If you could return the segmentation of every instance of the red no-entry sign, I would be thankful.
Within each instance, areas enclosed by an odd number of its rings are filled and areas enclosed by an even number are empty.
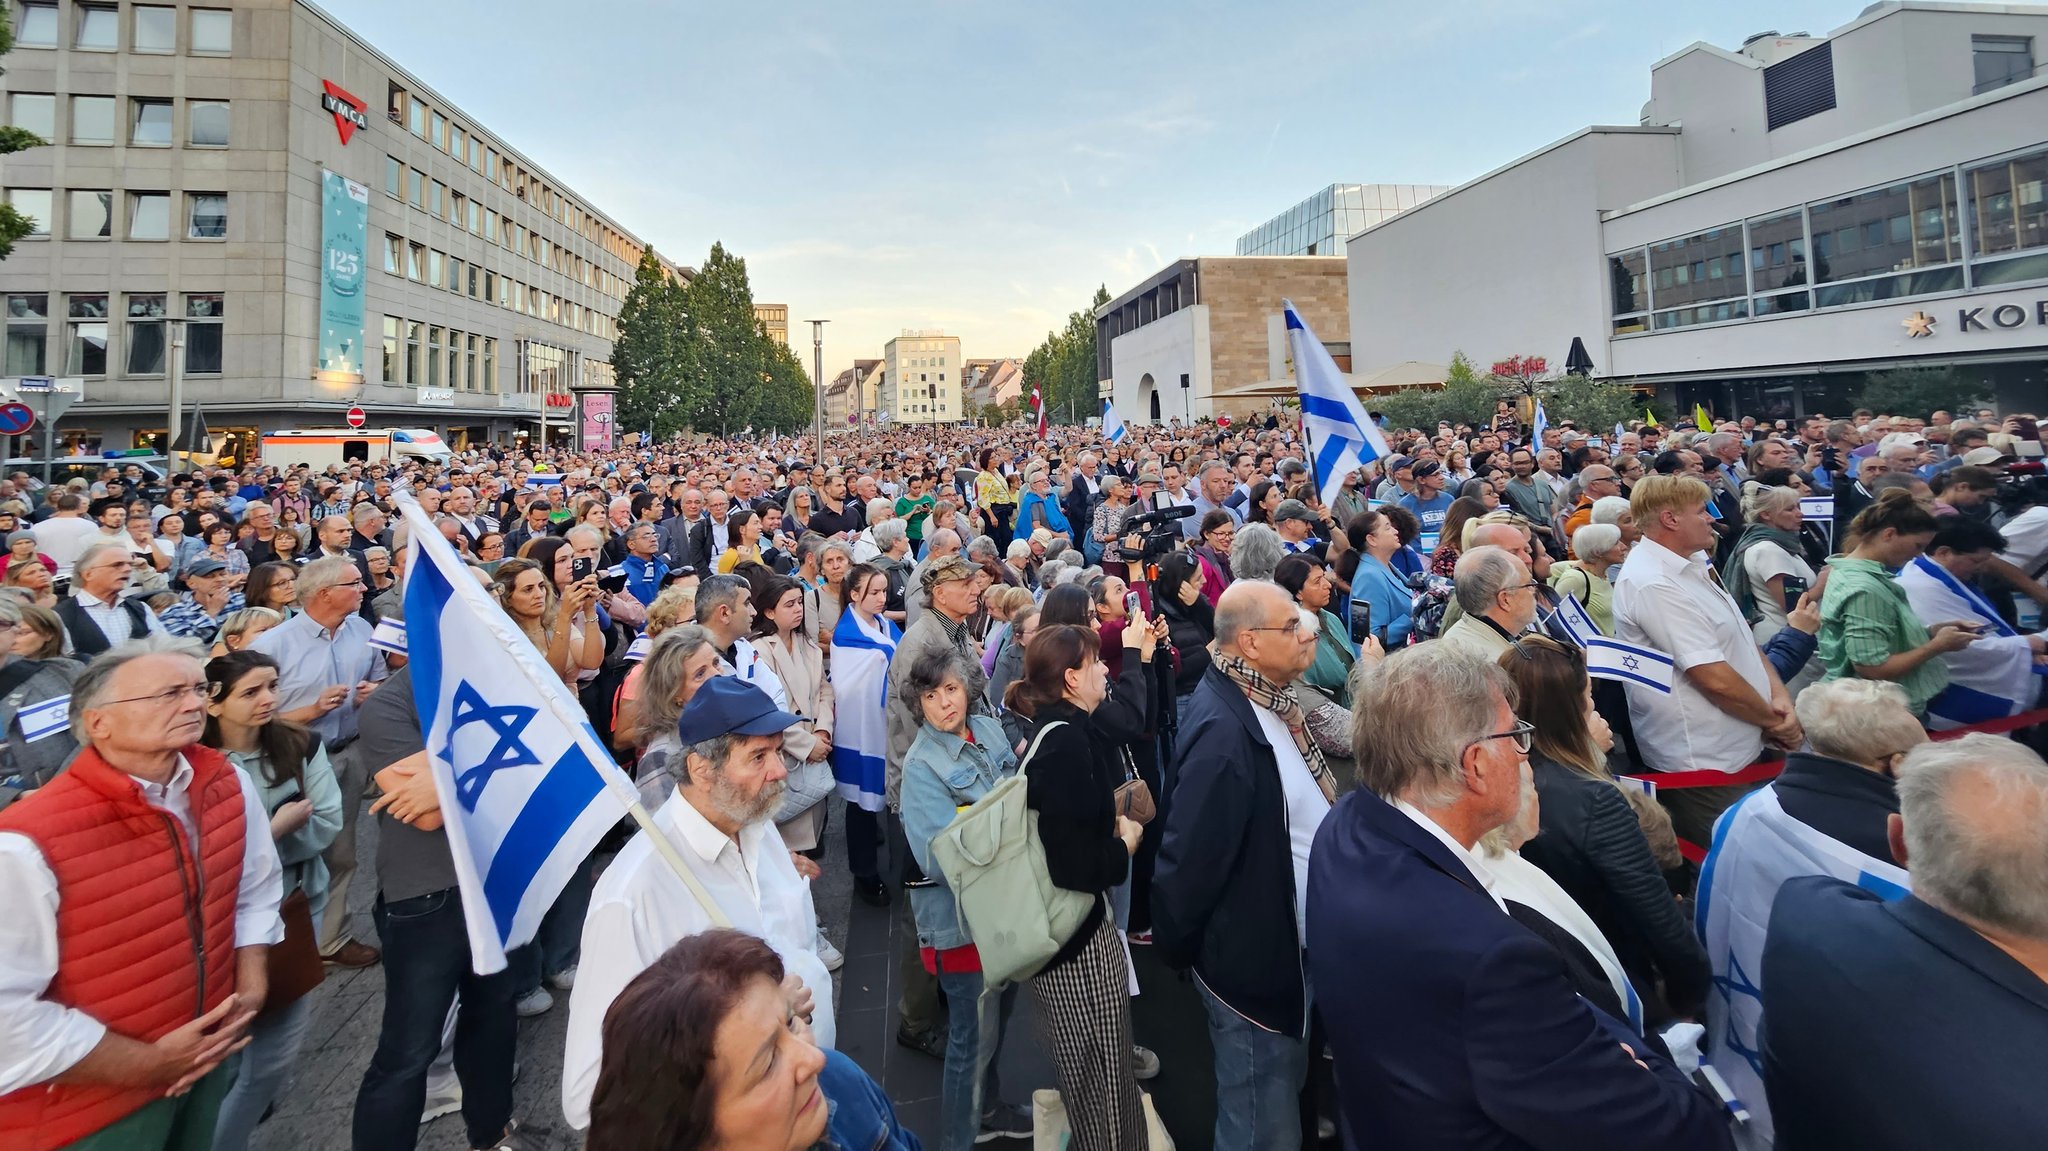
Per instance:
[[[367,422],[367,415],[364,409],[359,406],[352,406],[346,413],[346,421],[351,428],[358,429],[362,428]]]

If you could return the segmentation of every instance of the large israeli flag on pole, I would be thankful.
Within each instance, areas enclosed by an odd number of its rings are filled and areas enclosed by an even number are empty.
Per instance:
[[[1112,444],[1120,444],[1128,434],[1125,423],[1115,409],[1111,399],[1105,398],[1101,416],[1102,430],[1108,442]]]
[[[546,911],[607,831],[628,815],[638,798],[636,789],[612,759],[565,685],[482,587],[410,496],[398,503],[411,527],[404,610],[413,692],[460,889],[475,972],[488,975],[506,968],[506,951],[531,941]]]
[[[1283,301],[1285,318],[1301,405],[1304,433],[1308,438],[1312,465],[1323,503],[1331,505],[1342,491],[1343,477],[1359,467],[1392,455],[1379,427],[1369,418],[1333,359],[1290,301]]]

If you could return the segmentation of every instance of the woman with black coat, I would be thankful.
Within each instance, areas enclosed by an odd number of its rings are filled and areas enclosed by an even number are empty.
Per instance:
[[[1031,720],[1032,730],[1021,769],[1027,776],[1027,805],[1036,813],[1049,877],[1056,886],[1095,896],[1092,908],[1074,935],[1029,982],[1045,1047],[1053,1059],[1058,1087],[1067,1108],[1074,1151],[1139,1151],[1148,1144],[1134,1067],[1127,966],[1123,945],[1106,913],[1106,893],[1124,881],[1145,829],[1115,811],[1114,794],[1125,774],[1113,747],[1093,735],[1091,717],[1105,697],[1107,683],[1096,634],[1084,626],[1042,624],[1026,650],[1023,675],[1008,691],[1005,706]]]
[[[1677,1017],[1699,1017],[1712,978],[1707,956],[1652,854],[1642,820],[1666,818],[1651,804],[1640,812],[1605,770],[1603,745],[1613,742],[1593,708],[1586,666],[1579,650],[1544,637],[1523,637],[1500,660],[1518,690],[1517,716],[1535,727],[1530,759],[1540,803],[1540,833],[1522,847],[1522,856],[1551,876],[1595,922],[1643,1000],[1645,1029],[1658,1030]]]
[[[1203,595],[1204,575],[1198,562],[1186,553],[1175,553],[1161,560],[1153,586],[1153,602],[1167,623],[1167,639],[1176,656],[1176,698],[1183,700],[1192,693],[1211,663],[1209,645],[1215,639],[1213,607]]]

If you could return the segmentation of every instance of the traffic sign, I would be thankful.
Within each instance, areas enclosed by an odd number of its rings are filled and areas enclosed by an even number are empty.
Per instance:
[[[54,388],[54,382],[52,378],[46,377],[22,377],[17,384],[17,390],[23,392],[51,392]]]
[[[17,402],[0,404],[0,435],[21,435],[29,431],[34,425],[36,417],[35,412],[25,404]]]
[[[367,423],[367,414],[361,406],[352,406],[346,413],[346,421],[351,428],[360,429]]]

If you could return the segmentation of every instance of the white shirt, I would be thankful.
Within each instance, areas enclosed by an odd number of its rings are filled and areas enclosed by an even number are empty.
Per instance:
[[[2048,506],[2036,506],[2027,509],[2004,524],[2000,529],[2007,542],[2007,549],[2001,557],[2031,577],[2043,559],[2048,557]]]
[[[590,1103],[601,1064],[603,1018],[620,991],[677,941],[712,928],[710,915],[656,850],[644,830],[635,835],[596,882],[584,924],[581,964],[571,993],[562,1082],[564,1116],[578,1131],[590,1126]],[[717,829],[680,793],[653,814],[654,826],[670,841],[734,927],[762,938],[781,956],[787,972],[799,976],[814,998],[813,1035],[822,1047],[834,1047],[833,980],[815,951],[817,925],[809,884],[800,877],[771,820],[761,820],[740,830],[737,843]]]
[[[1317,830],[1331,808],[1286,725],[1276,713],[1254,703],[1252,710],[1274,754],[1282,786],[1292,857],[1295,892],[1294,911],[1297,923],[1297,937],[1303,947],[1307,946],[1305,923],[1308,869],[1311,848]]]
[[[1447,847],[1481,885],[1505,914],[1505,900],[1495,889],[1495,877],[1482,853],[1465,847],[1426,814],[1405,800],[1394,799],[1391,806],[1413,820]]]
[[[56,576],[61,578],[69,575],[77,557],[84,547],[102,534],[97,524],[81,516],[54,516],[30,528],[37,540],[38,550],[51,558],[56,565]]]
[[[1557,499],[1563,501],[1570,486],[1570,480],[1559,473],[1552,473],[1539,470],[1534,477],[1549,486]]]
[[[120,604],[103,601],[80,588],[74,598],[78,606],[99,628],[111,646],[134,637],[130,614]],[[144,603],[142,607],[147,632],[167,634],[155,612]],[[63,650],[68,654],[74,651],[73,641],[68,629],[63,640]]]
[[[1613,613],[1618,639],[1670,654],[1678,671],[1724,662],[1765,701],[1771,698],[1771,677],[1749,626],[1731,596],[1711,579],[1704,559],[1682,557],[1646,536],[1634,547],[1613,581]],[[1724,712],[1685,675],[1679,674],[1669,694],[1631,684],[1625,686],[1639,747],[1649,766],[1658,771],[1711,770],[1734,772],[1756,760],[1764,746],[1761,728]]]
[[[50,1080],[83,1060],[104,1037],[107,1027],[85,1012],[42,998],[59,970],[57,918],[59,899],[55,875],[34,841],[18,833],[0,833],[0,890],[6,893],[7,914],[0,916],[0,1095]],[[269,831],[269,817],[251,778],[235,769],[244,804],[246,834],[234,923],[235,947],[275,944],[284,938],[278,909],[282,898],[282,867]],[[190,809],[191,766],[181,756],[168,785],[134,780],[148,804],[171,814],[180,822],[196,855],[197,832]]]

